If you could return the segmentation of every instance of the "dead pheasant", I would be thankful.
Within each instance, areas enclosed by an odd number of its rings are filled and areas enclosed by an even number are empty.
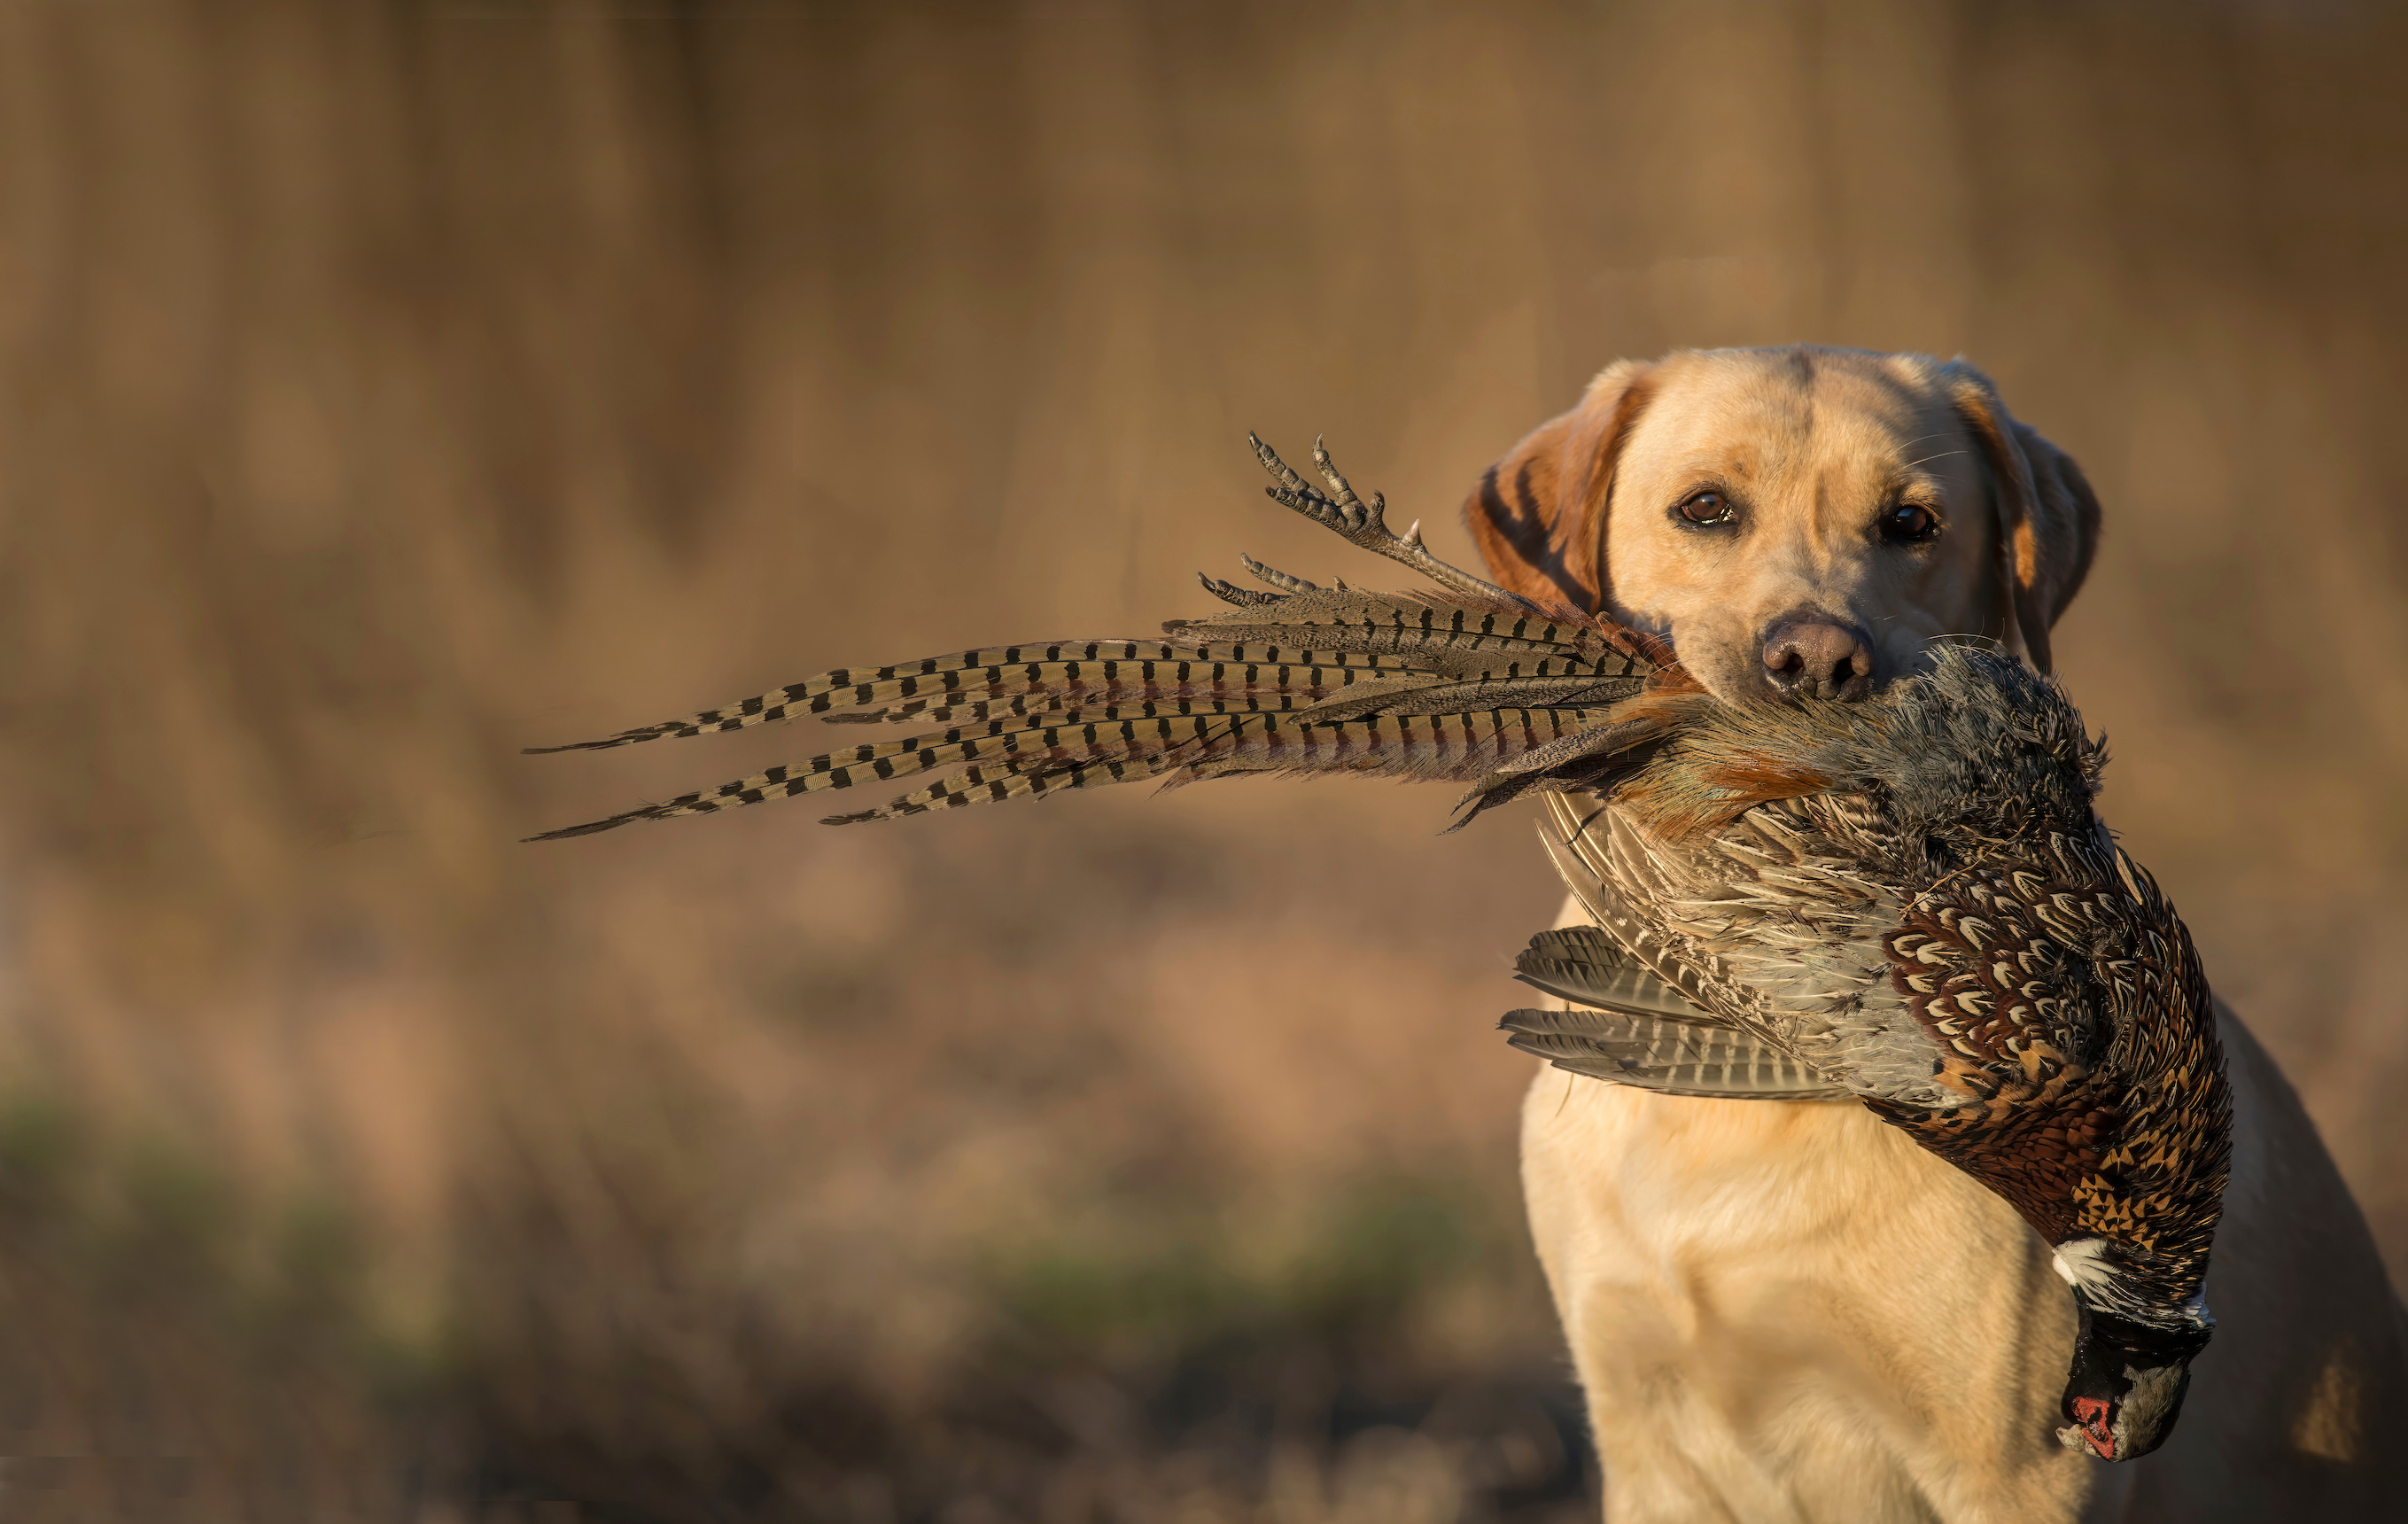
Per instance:
[[[2002,654],[1957,646],[1938,651],[1932,670],[1868,703],[1735,706],[1674,697],[1674,736],[1610,781],[1608,800],[1552,795],[1542,833],[1561,872],[1598,925],[1541,934],[1520,959],[1521,978],[1589,1010],[1513,1012],[1511,1042],[1575,1072],[1687,1096],[1856,1100],[2011,1202],[2052,1247],[2082,1316],[2059,1439],[2114,1460],[2147,1454],[2172,1431],[2196,1356],[2214,1325],[2200,1296],[2229,1158],[2230,1105],[2207,985],[2186,931],[2150,876],[2120,850],[2092,810],[2102,754],[2057,687]]]
[[[1165,625],[1163,637],[1035,642],[825,675],[734,705],[579,744],[586,750],[735,729],[802,716],[942,726],[942,730],[853,747],[534,840],[937,773],[882,807],[827,818],[840,825],[1149,778],[1171,784],[1251,772],[1468,782],[1457,825],[1526,791],[1547,795],[1550,852],[1598,925],[1541,935],[1519,963],[1524,979],[1588,1010],[1513,1012],[1511,1041],[1575,1072],[1684,1096],[1857,1100],[2013,1203],[2054,1248],[2083,1318],[2059,1438],[2114,1460],[2147,1453],[2169,1433],[2212,1322],[2200,1297],[2229,1157],[2229,1107],[2206,987],[2186,933],[2152,881],[2117,848],[2092,811],[2101,754],[2058,690],[2008,655],[1942,647],[1931,670],[1867,703],[1727,706],[1708,697],[1658,641],[1600,617],[1531,602],[1448,566],[1356,496],[1316,442],[1326,496],[1254,440],[1278,501],[1438,582],[1437,592],[1378,594],[1313,584],[1246,560],[1268,594],[1204,580],[1236,612]]]

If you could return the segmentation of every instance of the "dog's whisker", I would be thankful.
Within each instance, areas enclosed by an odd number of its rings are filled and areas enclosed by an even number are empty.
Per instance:
[[[1958,449],[1940,453],[1904,463],[1904,468],[1910,469],[1928,463],[1932,461],[1969,453],[1970,452]]]

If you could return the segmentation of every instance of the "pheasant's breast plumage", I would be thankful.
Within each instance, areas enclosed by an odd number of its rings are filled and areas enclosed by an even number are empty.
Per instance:
[[[1568,882],[1619,944],[1726,1025],[1796,1060],[1998,1192],[2053,1244],[2098,1241],[2113,1272],[2100,1293],[2128,1316],[2177,1320],[2197,1301],[2229,1160],[2229,1107],[2208,990],[2186,931],[2156,884],[2115,843],[2093,809],[2103,755],[2059,689],[2006,654],[1964,645],[1937,652],[1931,670],[1863,705],[1701,706],[1690,723],[1599,798],[1551,799],[1550,844]]]

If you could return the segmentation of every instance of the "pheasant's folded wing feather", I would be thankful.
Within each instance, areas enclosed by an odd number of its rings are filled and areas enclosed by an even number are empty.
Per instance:
[[[1857,865],[1836,860],[1799,806],[1777,802],[1752,810],[1713,838],[1673,844],[1654,836],[1616,805],[1576,804],[1558,794],[1542,837],[1567,882],[1600,926],[1645,966],[1697,1004],[1807,1065],[1829,1082],[1863,1098],[1918,1106],[1944,1104],[1948,1098],[1932,1083],[1938,1050],[1891,978],[1885,936],[1904,911],[1894,893],[1864,880]]]
[[[1516,1010],[1500,1022],[1510,1045],[1573,1073],[1664,1093],[1708,1099],[1805,1100],[1847,1098],[1848,1093],[1827,1084],[1811,1068],[1747,1033],[1713,1024],[1610,1011]]]
[[[1512,1044],[1574,1072],[1685,1095],[1775,1099],[1845,1097],[1805,1063],[1708,1014],[1650,971],[1598,927],[1576,926],[1541,932],[1516,960],[1517,979],[1585,1010],[1515,1011],[1500,1024]]]
[[[1595,798],[1553,794],[1546,799],[1548,817],[1540,826],[1541,841],[1565,883],[1597,924],[1639,964],[1714,1019],[1736,1028],[1744,1026],[1756,1004],[1755,996],[1708,952],[1691,945],[1666,923],[1657,906],[1664,886],[1643,850],[1636,851],[1626,822]]]
[[[1579,1004],[1601,1009],[1694,1023],[1718,1022],[1648,970],[1602,929],[1593,926],[1574,926],[1540,933],[1515,960],[1516,979],[1548,994]]]

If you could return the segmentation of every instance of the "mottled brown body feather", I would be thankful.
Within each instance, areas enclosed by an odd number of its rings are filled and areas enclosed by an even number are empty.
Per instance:
[[[2060,691],[2012,657],[1964,645],[1938,652],[1934,669],[1866,704],[1731,705],[1656,697],[1668,736],[1609,784],[1605,815],[1560,802],[1554,810],[1568,879],[1633,955],[1699,1000],[1706,1014],[1824,1071],[1840,1089],[2001,1195],[2052,1244],[2095,1240],[2114,1276],[2092,1289],[2121,1315],[2173,1328],[2193,1321],[2229,1161],[2230,1109],[2205,980],[2187,933],[2154,882],[2115,846],[2093,811],[2102,755]]]

